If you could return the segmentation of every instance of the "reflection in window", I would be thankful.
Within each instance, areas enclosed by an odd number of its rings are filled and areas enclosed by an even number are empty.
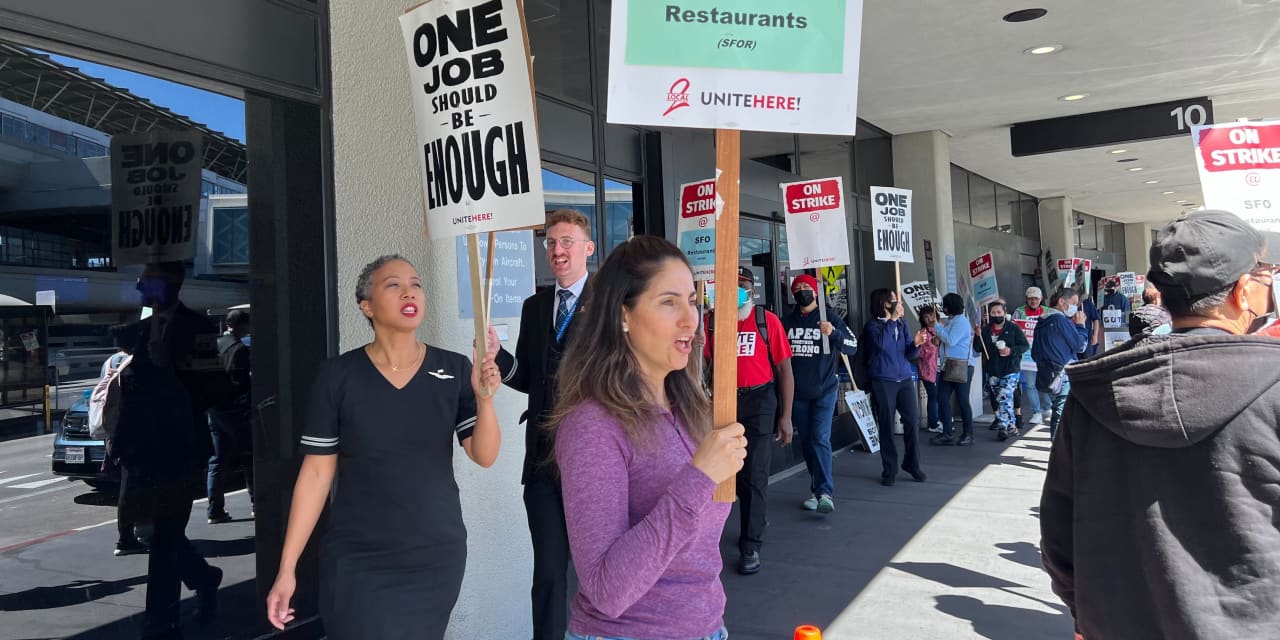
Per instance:
[[[247,207],[224,207],[213,209],[213,248],[211,258],[214,265],[230,265],[249,264],[249,212]]]
[[[633,232],[634,198],[634,189],[631,184],[619,182],[611,179],[605,179],[605,215],[600,234],[603,238],[602,256],[606,256],[616,247],[631,237]]]
[[[972,224],[970,209],[969,192],[969,173],[953,164],[951,170],[951,186],[953,205],[953,221]]]
[[[588,3],[577,0],[538,0],[524,3],[532,56],[536,57],[534,63],[535,85],[539,92],[592,104],[591,75],[588,42],[589,24]],[[608,12],[603,17],[607,25]]]
[[[596,197],[594,183],[594,173],[545,163],[542,172],[544,195],[544,208],[548,213],[557,209],[572,209],[580,212],[587,217],[592,228],[593,240],[599,237],[599,221],[596,209]],[[535,256],[537,286],[554,284],[554,277],[545,257]],[[599,265],[602,253],[599,246],[595,254],[588,258],[588,266],[593,269]],[[540,242],[535,244],[541,248]],[[554,170],[548,167],[554,166]]]
[[[969,179],[969,187],[972,224],[980,228],[989,229],[994,229],[998,226],[995,203],[995,185],[989,180],[980,176],[970,174]]]

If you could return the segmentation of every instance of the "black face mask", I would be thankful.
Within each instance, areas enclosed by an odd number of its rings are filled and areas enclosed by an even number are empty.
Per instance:
[[[794,292],[794,296],[797,303],[802,308],[807,307],[815,302],[815,294],[813,291],[805,290],[802,290]]]
[[[992,324],[998,326],[1004,324],[1006,317],[1004,316],[996,317],[992,316],[990,319]]]

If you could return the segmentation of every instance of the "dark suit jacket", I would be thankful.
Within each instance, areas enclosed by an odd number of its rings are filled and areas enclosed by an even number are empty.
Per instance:
[[[551,465],[553,443],[546,429],[546,421],[555,404],[554,381],[564,347],[585,308],[583,303],[589,294],[589,285],[584,290],[575,312],[561,341],[557,344],[553,317],[556,303],[555,286],[539,292],[523,302],[518,340],[514,356],[503,348],[495,358],[506,385],[528,395],[528,408],[520,420],[526,424],[526,452],[522,477],[522,484],[529,484],[535,481],[556,481],[556,475]]]

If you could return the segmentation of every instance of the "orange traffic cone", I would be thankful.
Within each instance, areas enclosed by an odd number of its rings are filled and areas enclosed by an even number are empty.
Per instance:
[[[802,625],[795,629],[793,640],[822,640],[822,635],[821,630],[814,626],[808,625]]]

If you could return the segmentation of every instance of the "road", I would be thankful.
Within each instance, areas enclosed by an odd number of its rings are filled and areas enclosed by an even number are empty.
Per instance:
[[[51,471],[52,434],[0,442],[0,552],[25,544],[69,533],[77,529],[100,524],[115,519],[114,497],[95,492],[82,482],[54,476]]]

